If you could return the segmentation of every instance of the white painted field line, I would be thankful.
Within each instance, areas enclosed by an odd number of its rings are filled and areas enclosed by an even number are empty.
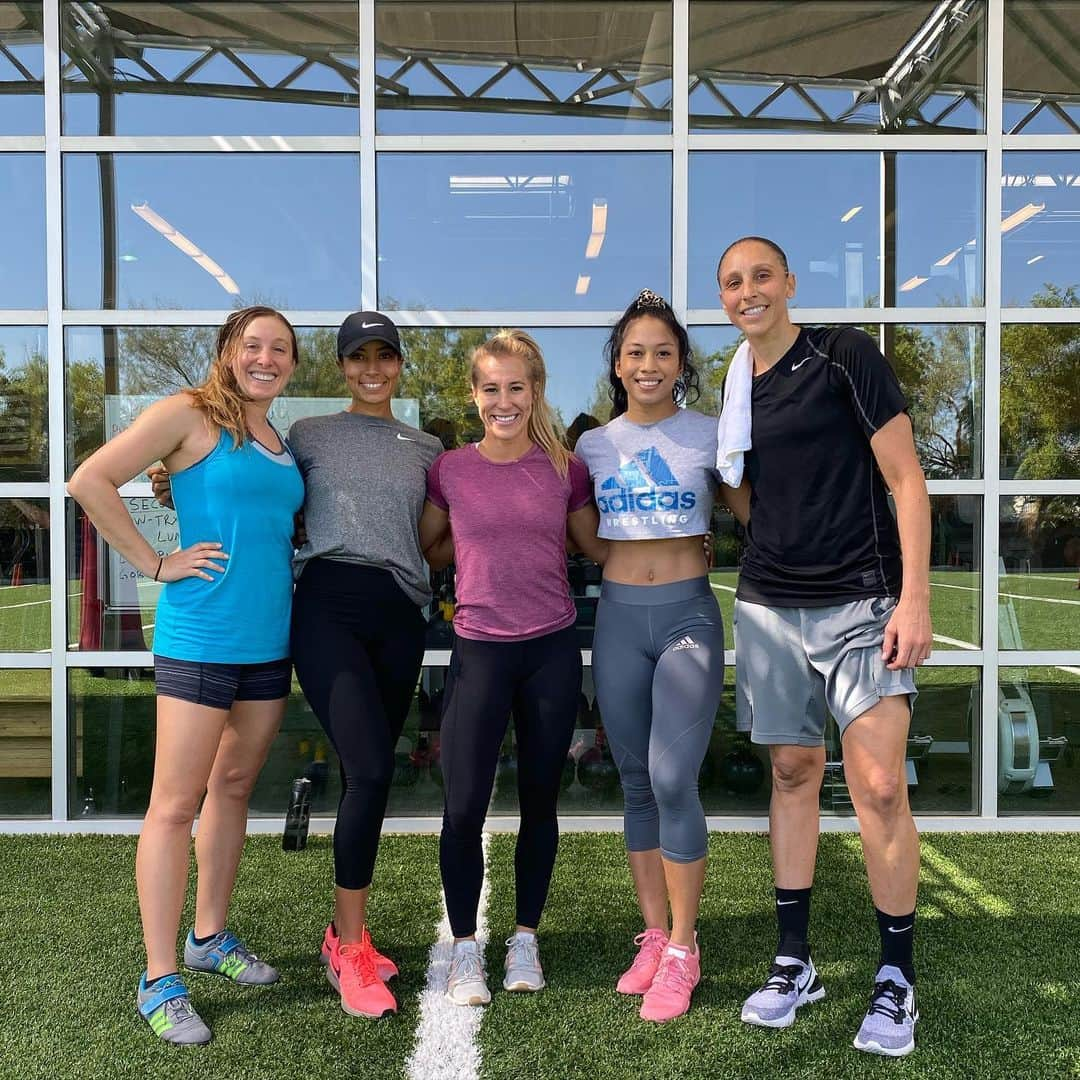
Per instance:
[[[710,582],[711,588],[732,593],[736,593],[736,588],[712,582]]]
[[[933,634],[933,640],[957,648],[966,650],[979,651],[980,647],[976,644],[962,640],[943,635]]]
[[[479,1076],[480,1056],[477,1037],[483,1016],[483,1008],[459,1006],[452,1003],[445,997],[453,942],[453,938],[443,896],[443,918],[438,929],[438,938],[431,948],[425,988],[420,995],[420,1016],[414,1049],[406,1063],[406,1074],[410,1080],[474,1080]],[[487,941],[486,913],[489,885],[487,873],[489,834],[485,832],[483,839],[485,874],[479,901],[477,919],[477,940],[482,955]]]
[[[1037,596],[1004,592],[999,592],[998,597],[1034,601],[1073,606],[1080,606],[1080,600]],[[931,582],[932,587],[974,592],[980,592],[979,588],[975,587],[956,585],[937,582]]]
[[[0,613],[9,610],[13,610],[19,608],[24,608],[32,606],[39,606],[45,604],[49,604],[51,600],[45,599],[47,600],[35,601],[5,605],[0,605]]]

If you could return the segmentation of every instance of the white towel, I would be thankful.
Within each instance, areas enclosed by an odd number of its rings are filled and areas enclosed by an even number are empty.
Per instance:
[[[718,421],[716,466],[724,483],[736,489],[742,481],[744,463],[744,453],[751,448],[751,400],[753,369],[753,358],[749,343],[745,340],[738,348],[729,366],[724,385],[724,398],[720,417]]]

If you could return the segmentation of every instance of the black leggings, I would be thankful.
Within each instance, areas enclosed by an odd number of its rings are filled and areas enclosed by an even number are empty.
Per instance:
[[[388,570],[315,558],[305,567],[295,590],[292,613],[292,657],[300,686],[338,755],[342,774],[342,793],[334,833],[335,882],[345,889],[363,889],[370,884],[393,773],[395,748],[409,710],[423,660],[425,623],[417,606],[404,594]]]
[[[545,904],[558,845],[557,802],[562,774],[574,728],[581,685],[580,654],[572,627],[521,642],[484,642],[456,637],[449,669],[441,727],[441,753],[445,795],[444,817],[440,842],[440,865],[450,925],[455,938],[474,935],[483,875],[482,832],[496,771],[500,749],[512,711],[517,739],[520,822],[515,859],[517,924],[536,928]]]

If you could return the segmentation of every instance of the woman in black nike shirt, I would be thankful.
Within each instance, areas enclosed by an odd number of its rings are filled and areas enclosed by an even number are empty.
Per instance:
[[[782,250],[770,240],[748,236],[729,246],[719,262],[718,281],[724,310],[748,340],[754,365],[750,397],[752,448],[746,452],[742,508],[748,540],[736,597],[737,702],[740,725],[752,727],[753,741],[770,746],[773,780],[770,822],[780,940],[769,978],[743,1005],[742,1020],[770,1028],[790,1025],[798,1007],[825,994],[809,956],[807,928],[818,833],[818,800],[825,760],[823,736],[826,706],[841,731],[845,775],[857,815],[882,941],[880,965],[869,1009],[854,1043],[857,1048],[897,1057],[914,1049],[913,925],[919,864],[918,840],[907,798],[905,760],[911,701],[916,692],[911,670],[929,656],[932,642],[929,608],[929,502],[904,397],[891,368],[870,337],[858,329],[801,328],[791,322],[787,307],[797,285]],[[895,521],[887,505],[890,492],[896,507]]]

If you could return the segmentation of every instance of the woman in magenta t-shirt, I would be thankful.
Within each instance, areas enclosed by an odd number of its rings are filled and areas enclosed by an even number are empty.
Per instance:
[[[428,473],[428,504],[447,514],[456,568],[455,640],[449,668],[441,726],[441,751],[445,798],[439,860],[454,944],[447,995],[457,1005],[480,1005],[491,1000],[475,935],[478,902],[483,878],[482,831],[507,723],[513,711],[517,741],[520,818],[516,861],[517,927],[507,943],[505,989],[535,992],[545,986],[535,935],[545,901],[558,843],[556,798],[574,727],[581,684],[581,660],[573,629],[576,614],[566,575],[566,537],[598,562],[604,558],[587,470],[559,441],[545,396],[546,372],[538,344],[522,330],[503,330],[475,350],[470,379],[485,434],[479,443],[443,453]],[[451,557],[448,544],[426,553],[435,566]]]

